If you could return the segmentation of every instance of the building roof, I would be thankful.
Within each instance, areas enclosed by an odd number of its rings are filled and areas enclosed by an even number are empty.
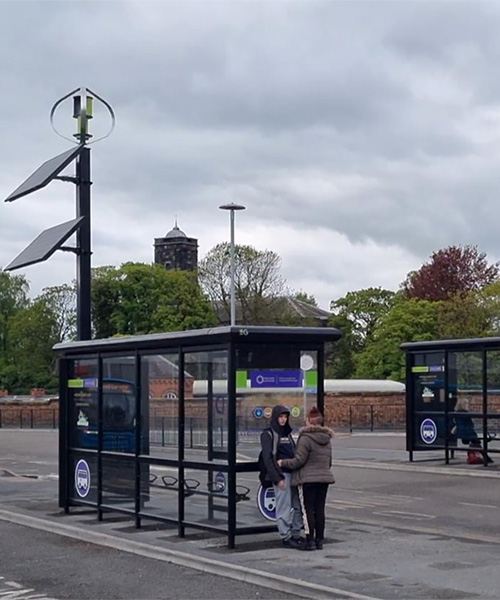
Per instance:
[[[292,296],[279,296],[275,297],[263,298],[262,301],[267,308],[267,312],[271,315],[271,323],[281,323],[283,319],[294,318],[299,322],[316,322],[317,325],[326,326],[331,313],[307,302],[298,299]],[[229,299],[226,303],[219,301],[213,303],[219,322],[223,325],[228,325],[230,322],[230,306]],[[248,313],[252,309],[245,309],[237,298],[235,303],[236,323],[244,323],[249,321]],[[268,323],[261,322],[262,325],[267,325]]]
[[[175,225],[165,236],[165,238],[170,238],[168,239],[177,238],[187,238],[187,235],[181,230],[180,230],[176,221]]]
[[[388,380],[342,379],[324,379],[324,389],[325,393],[346,394],[377,394],[394,393],[405,394],[405,384],[396,381]],[[291,387],[279,388],[259,388],[243,387],[237,389],[237,394],[256,395],[263,395],[267,394],[280,395],[303,394],[303,387],[289,388]],[[206,396],[208,388],[207,380],[196,380],[194,383],[194,388],[193,392],[194,396]],[[227,393],[227,380],[215,380],[213,383],[213,392],[221,394]]]

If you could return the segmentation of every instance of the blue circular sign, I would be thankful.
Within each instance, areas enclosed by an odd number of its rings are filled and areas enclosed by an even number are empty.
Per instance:
[[[276,504],[276,500],[274,488],[272,487],[265,488],[260,485],[257,495],[257,505],[260,512],[265,519],[272,521],[276,521],[276,515],[275,510]]]
[[[264,410],[260,407],[256,407],[253,412],[255,418],[262,418],[264,413]]]
[[[420,428],[420,433],[422,441],[426,444],[430,444],[434,443],[437,438],[437,427],[435,423],[432,419],[427,418],[422,421]]]
[[[85,498],[90,492],[91,480],[90,468],[85,460],[79,460],[75,468],[75,488],[77,493],[81,498]]]
[[[216,474],[215,481],[215,488],[216,492],[222,493],[225,491],[226,487],[226,480],[225,475],[223,472],[219,472]]]
[[[216,397],[215,400],[215,408],[217,413],[223,415],[225,412],[225,397]]]

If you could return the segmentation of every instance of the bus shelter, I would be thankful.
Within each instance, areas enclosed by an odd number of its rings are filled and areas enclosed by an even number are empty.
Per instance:
[[[172,524],[183,538],[187,528],[208,530],[227,534],[228,546],[234,548],[236,536],[273,530],[274,490],[259,488],[258,461],[261,431],[268,425],[273,406],[282,403],[290,407],[292,428],[303,426],[306,411],[314,404],[323,410],[324,362],[324,344],[341,338],[340,331],[330,328],[260,327],[221,327],[211,329],[74,342],[55,345],[60,377],[60,430],[59,503],[68,512],[73,505],[95,507],[99,521],[108,510],[132,515],[139,529],[142,519],[154,519]]]
[[[411,462],[415,452],[443,451],[446,463],[458,452],[471,452],[471,447],[481,455],[484,466],[488,466],[488,454],[499,452],[500,430],[500,337],[486,338],[445,340],[405,343],[400,346],[406,353],[407,448]]]

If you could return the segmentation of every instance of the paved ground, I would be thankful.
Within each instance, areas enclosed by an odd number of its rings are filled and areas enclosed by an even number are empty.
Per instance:
[[[462,455],[449,467],[440,462],[408,464],[402,435],[340,435],[335,439],[336,485],[331,488],[328,500],[327,542],[323,552],[302,553],[280,547],[274,534],[239,538],[236,551],[227,551],[224,538],[204,532],[188,531],[188,537],[181,541],[172,528],[145,522],[146,526],[137,532],[128,518],[113,514],[98,523],[93,512],[76,510],[69,516],[61,516],[56,503],[57,437],[54,432],[0,431],[0,470],[27,475],[39,475],[37,479],[22,477],[0,477],[0,521],[18,515],[36,527],[69,528],[63,535],[76,535],[88,542],[111,545],[114,550],[136,552],[135,559],[157,552],[156,560],[170,561],[169,553],[192,556],[199,570],[201,561],[242,582],[244,572],[270,575],[270,585],[279,586],[279,577],[318,584],[326,588],[302,593],[303,597],[365,597],[390,599],[449,598],[498,598],[500,589],[500,576],[497,569],[500,557],[500,512],[498,467],[485,469],[466,465]],[[23,569],[7,575],[46,594],[56,592],[22,581]],[[184,588],[180,588],[176,598],[190,598]],[[234,594],[240,584],[226,579]],[[115,576],[114,568],[106,568],[111,582]],[[156,597],[152,588],[149,595],[145,591],[141,598]],[[17,533],[6,537],[15,540]],[[158,572],[163,578],[163,565]],[[37,532],[43,538],[49,534]],[[93,569],[81,569],[93,574]]]
[[[0,521],[0,538],[2,542],[1,572],[4,579],[0,579],[0,598],[21,600],[53,598],[68,599],[126,599],[151,598],[196,600],[201,598],[226,600],[267,598],[284,600],[290,596],[280,592],[171,564],[52,534],[13,524]],[[15,588],[4,585],[7,581],[16,583]]]

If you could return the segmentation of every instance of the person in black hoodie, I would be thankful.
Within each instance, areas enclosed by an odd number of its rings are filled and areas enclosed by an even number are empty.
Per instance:
[[[273,483],[276,501],[276,518],[279,534],[285,547],[296,548],[300,547],[302,540],[301,534],[303,523],[297,488],[291,486],[291,473],[289,469],[279,467],[277,461],[281,459],[290,459],[294,457],[295,449],[295,443],[291,435],[292,429],[289,423],[290,410],[286,406],[278,405],[273,408],[270,426],[262,432],[261,437],[262,456],[266,471],[267,479]]]

